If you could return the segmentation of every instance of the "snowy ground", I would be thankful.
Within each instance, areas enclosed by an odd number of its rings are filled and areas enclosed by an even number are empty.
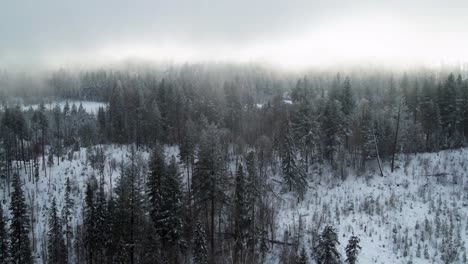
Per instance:
[[[457,263],[463,263],[463,257],[468,241],[468,149],[401,157],[396,172],[391,173],[388,167],[384,167],[385,177],[380,177],[377,172],[358,177],[351,175],[343,182],[330,181],[330,173],[315,173],[309,183],[310,187],[303,201],[298,203],[297,198],[288,193],[281,193],[279,184],[273,188],[282,197],[272,201],[276,217],[277,229],[274,235],[274,239],[281,241],[286,230],[291,233],[299,228],[299,218],[302,222],[302,243],[310,254],[314,231],[320,232],[325,225],[331,224],[337,229],[341,245],[339,247],[343,257],[348,238],[354,234],[361,239],[362,250],[359,263],[407,263],[411,260],[415,263],[441,263],[441,248],[450,243],[445,239],[450,231],[459,256]],[[37,263],[41,263],[41,252],[47,230],[47,213],[53,197],[57,197],[58,207],[62,209],[65,181],[70,178],[75,205],[74,223],[81,223],[86,182],[92,174],[98,175],[86,162],[86,149],[74,153],[73,161],[64,160],[57,166],[57,158],[51,168],[47,167],[47,178],[41,167],[41,176],[37,186],[28,180],[27,174],[22,175],[25,182],[25,194],[27,202],[33,205],[34,232],[37,242],[34,247],[37,258]],[[106,156],[105,179],[107,191],[114,187],[119,174],[118,165],[127,152],[126,147],[104,146]],[[272,248],[267,258],[267,263],[278,263],[283,247],[278,245]],[[177,154],[177,148],[166,148],[168,156]],[[9,203],[8,192],[3,205],[6,213]],[[428,248],[429,260],[424,257],[424,247]],[[423,232],[428,222],[431,232]],[[143,152],[141,157],[146,160],[149,153]],[[421,248],[421,256],[417,256],[418,243]],[[1,198],[5,196],[0,191]],[[441,223],[437,229],[437,222]]]
[[[321,231],[325,225],[331,224],[337,229],[342,257],[346,258],[344,249],[350,236],[355,235],[361,239],[362,250],[359,263],[412,263],[443,263],[442,258],[444,245],[451,245],[444,230],[452,234],[453,249],[458,253],[458,260],[451,263],[465,263],[463,256],[466,252],[466,246],[468,242],[468,149],[441,152],[403,157],[399,168],[392,174],[389,167],[385,167],[383,178],[379,174],[357,177],[349,176],[346,181],[335,184],[327,183],[328,175],[321,176],[315,174],[316,181],[308,183],[311,188],[303,201],[298,204],[296,198],[287,195],[276,205],[279,224],[278,239],[282,241],[284,231],[298,229],[300,214],[304,229],[302,240],[307,250],[311,248],[311,231],[316,230]],[[269,263],[276,263],[282,251],[280,246],[275,249],[270,257]],[[424,249],[427,245],[429,258],[425,258]],[[437,222],[441,223],[439,231],[436,230]],[[426,233],[426,221],[430,231]],[[416,253],[420,244],[420,256]]]

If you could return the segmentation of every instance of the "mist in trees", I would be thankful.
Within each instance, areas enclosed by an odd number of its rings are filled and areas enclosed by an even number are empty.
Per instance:
[[[32,251],[34,222],[30,218],[35,205],[27,202],[23,189],[26,182],[34,183],[36,193],[41,183],[48,182],[48,195],[58,188],[64,189],[63,201],[50,199],[48,209],[48,227],[41,260],[52,263],[219,263],[226,259],[233,263],[266,263],[266,252],[279,245],[286,247],[284,258],[289,263],[356,263],[361,249],[358,237],[351,237],[345,249],[346,256],[339,255],[337,231],[322,222],[323,231],[316,234],[316,243],[307,243],[303,229],[295,230],[282,241],[275,237],[277,211],[271,201],[284,194],[291,195],[299,203],[321,183],[314,177],[327,169],[336,183],[345,180],[351,171],[359,177],[388,164],[392,171],[400,169],[399,155],[466,147],[468,132],[468,80],[463,72],[416,71],[405,73],[380,71],[362,72],[311,72],[303,75],[271,72],[264,69],[197,66],[186,65],[169,69],[165,72],[135,72],[92,70],[74,72],[58,71],[48,77],[48,86],[43,87],[41,99],[28,97],[21,91],[7,90],[0,109],[0,171],[3,200],[10,196],[9,208],[0,205],[0,263],[33,263],[37,257]],[[53,170],[83,154],[92,171],[82,186],[73,185],[73,175],[67,175],[65,186],[53,186],[50,181],[54,174]],[[73,100],[95,100],[104,103],[95,113],[87,111],[83,105],[75,104]],[[110,145],[117,152],[127,154],[119,164],[114,164],[103,150]],[[37,103],[36,107],[26,108],[16,102],[15,97],[23,95],[25,100]],[[63,106],[45,103],[51,98],[68,102]],[[84,196],[78,198],[76,188],[84,188]],[[447,247],[445,259],[455,258]],[[282,187],[274,190],[273,183]]]

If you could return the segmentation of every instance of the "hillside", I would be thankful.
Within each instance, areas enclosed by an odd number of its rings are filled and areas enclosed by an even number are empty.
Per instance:
[[[278,263],[293,246],[283,246],[281,242],[292,243],[298,238],[310,257],[313,252],[313,243],[325,225],[333,225],[337,230],[340,243],[339,248],[343,259],[345,255],[344,249],[351,235],[357,235],[361,241],[362,251],[359,257],[361,263],[432,263],[442,263],[451,257],[452,263],[466,263],[466,245],[468,241],[468,186],[467,165],[468,149],[455,150],[404,156],[400,157],[398,169],[392,174],[388,167],[384,167],[384,178],[376,172],[359,176],[349,175],[345,181],[337,183],[332,180],[332,172],[315,170],[309,175],[308,190],[303,200],[299,202],[295,196],[281,188],[281,176],[268,177],[268,185],[272,187],[268,198],[273,210],[276,229],[268,235],[274,243],[269,243],[269,250],[266,256],[266,263]],[[72,187],[72,196],[75,202],[73,218],[74,226],[82,225],[83,207],[86,185],[91,175],[97,175],[87,160],[86,149],[82,148],[80,152],[75,152],[71,161],[66,159],[47,168],[48,177],[44,177],[44,172],[41,167],[40,180],[37,185],[29,182],[26,175],[22,174],[27,203],[31,205],[34,224],[35,252],[37,263],[42,263],[45,252],[48,212],[52,199],[57,198],[58,208],[62,208],[65,182],[69,177]],[[126,159],[127,147],[102,146],[105,151],[106,163],[104,171],[105,187],[108,197],[111,183],[114,187],[120,174],[117,164]],[[178,152],[177,148],[165,148],[168,157]],[[8,192],[3,204],[6,213],[9,205]],[[142,152],[143,159],[148,159],[148,153]]]

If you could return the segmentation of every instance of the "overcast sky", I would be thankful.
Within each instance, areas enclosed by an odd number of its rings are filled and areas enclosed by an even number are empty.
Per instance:
[[[6,67],[43,66],[69,66],[75,64],[99,64],[113,62],[130,58],[154,61],[167,60],[177,62],[206,61],[263,62],[292,67],[350,62],[417,63],[459,62],[468,60],[468,0],[416,0],[393,0],[389,1],[369,0],[340,1],[332,0],[228,0],[140,0],[136,1],[110,0],[0,0],[0,66]]]

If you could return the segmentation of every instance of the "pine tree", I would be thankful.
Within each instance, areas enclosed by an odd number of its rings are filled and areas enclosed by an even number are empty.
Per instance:
[[[94,255],[97,242],[96,221],[96,215],[95,192],[95,188],[96,180],[93,176],[88,183],[86,188],[85,195],[84,215],[83,224],[85,232],[84,237],[84,242],[87,252],[88,263],[94,263]]]
[[[99,134],[101,141],[102,142],[106,136],[107,127],[106,120],[106,115],[105,111],[103,107],[100,107],[98,108],[97,119],[99,127]]]
[[[320,124],[322,139],[324,150],[324,157],[328,160],[334,165],[335,155],[339,147],[343,140],[342,138],[344,133],[343,124],[345,123],[343,114],[341,110],[341,106],[339,101],[335,100],[329,99],[326,103],[323,114],[321,117],[321,124]]]
[[[67,178],[65,186],[64,203],[65,203],[62,212],[63,221],[65,225],[65,233],[67,249],[71,252],[71,244],[72,246],[71,240],[73,236],[72,217],[74,210],[74,201],[71,197],[71,187],[69,178]]]
[[[62,145],[61,141],[62,135],[61,130],[61,126],[62,120],[61,122],[62,114],[61,109],[59,105],[57,103],[53,111],[53,118],[55,126],[55,137],[54,148],[53,148],[57,157],[57,165],[60,165],[60,158],[62,154]]]
[[[57,212],[57,207],[55,198],[53,198],[52,205],[49,214],[49,218],[48,243],[47,247],[48,251],[48,256],[47,263],[52,264],[62,264],[67,263],[67,250],[64,239],[62,229],[62,225],[61,220]]]
[[[104,188],[104,184],[101,180],[98,191],[96,192],[95,211],[95,228],[97,241],[96,245],[95,250],[98,253],[96,257],[99,263],[102,263],[105,255],[104,249],[105,249],[106,242],[110,233],[109,223],[107,222],[108,218],[107,211],[108,207],[107,202],[105,196]]]
[[[115,223],[112,228],[116,231],[114,235],[118,242],[116,244],[117,251],[116,258],[125,263],[137,263],[137,251],[141,245],[140,237],[144,226],[143,217],[144,193],[142,181],[140,158],[137,153],[134,146],[131,146],[130,152],[128,156],[128,162],[122,164],[121,171],[121,176],[115,189],[116,198],[115,209]]]
[[[113,141],[120,144],[124,143],[127,139],[127,131],[126,112],[124,108],[123,87],[120,79],[116,84],[112,92],[109,105],[109,112],[108,110],[110,125],[111,137]]]
[[[215,241],[215,221],[217,209],[226,203],[227,199],[226,191],[227,189],[227,180],[225,172],[225,159],[223,146],[223,142],[221,141],[220,132],[216,126],[209,124],[202,133],[200,140],[200,144],[197,155],[198,159],[194,167],[194,173],[192,183],[194,206],[196,210],[206,210],[205,213],[209,217],[205,220],[210,221],[209,225],[210,229],[209,237],[210,247],[210,259],[214,259]]]
[[[297,155],[295,143],[292,136],[291,125],[288,117],[283,123],[283,139],[281,149],[281,157],[283,177],[288,185],[290,191],[296,190],[301,198],[304,193],[306,184],[305,174],[301,167],[297,163]]]
[[[337,244],[339,244],[337,234],[335,230],[332,226],[326,226],[320,237],[318,244],[315,249],[316,260],[318,264],[340,264],[340,255],[336,247]]]
[[[246,233],[250,224],[250,218],[248,212],[246,194],[246,185],[244,175],[243,168],[241,164],[239,164],[236,176],[236,182],[234,202],[234,220],[235,224],[234,235],[234,263],[241,263],[243,262],[242,258],[245,245]]]
[[[39,180],[39,164],[37,158],[34,159],[34,165],[33,163],[34,169],[34,178],[36,183],[36,187]]]
[[[180,146],[180,150],[179,155],[181,163],[184,164],[187,169],[187,189],[190,190],[190,170],[194,162],[195,156],[195,151],[197,135],[196,134],[196,128],[194,123],[190,118],[185,125],[185,132],[182,139]]]
[[[255,252],[258,241],[257,235],[258,227],[256,226],[256,222],[257,204],[261,195],[260,191],[262,183],[259,178],[257,174],[257,162],[254,151],[248,153],[246,160],[246,167],[248,175],[246,182],[245,192],[245,196],[248,224],[247,231],[245,234],[245,239],[248,246],[252,255],[255,259]]]
[[[12,187],[13,185],[13,191],[11,195],[10,212],[11,210],[10,239],[10,251],[12,263],[17,264],[28,264],[33,263],[30,245],[29,231],[30,229],[30,221],[23,191],[21,187],[21,182],[20,177],[14,173]]]
[[[164,155],[158,147],[154,152],[151,164],[151,171],[148,182],[147,191],[150,202],[151,214],[155,229],[161,239],[161,243],[164,251],[169,254],[167,259],[174,264],[176,256],[174,247],[180,239],[182,226],[182,218],[181,214],[182,204],[181,205],[182,195],[179,174],[175,157],[172,157],[171,162],[166,170]]]
[[[5,216],[3,214],[3,209],[1,203],[0,206],[0,264],[8,264],[10,259],[8,258],[10,257],[9,250],[9,237],[8,235]]]
[[[357,256],[359,253],[361,249],[361,247],[359,244],[360,240],[358,237],[354,236],[353,236],[349,239],[348,244],[346,247],[346,253],[347,259],[344,261],[351,264],[353,264],[357,263]]]
[[[207,264],[208,262],[206,240],[205,232],[203,228],[201,223],[198,221],[196,225],[195,232],[194,250],[193,255],[193,260],[194,264]]]
[[[350,79],[349,77],[346,77],[342,86],[341,101],[340,99],[342,106],[342,112],[346,115],[350,115],[354,108],[355,104],[352,91]]]

